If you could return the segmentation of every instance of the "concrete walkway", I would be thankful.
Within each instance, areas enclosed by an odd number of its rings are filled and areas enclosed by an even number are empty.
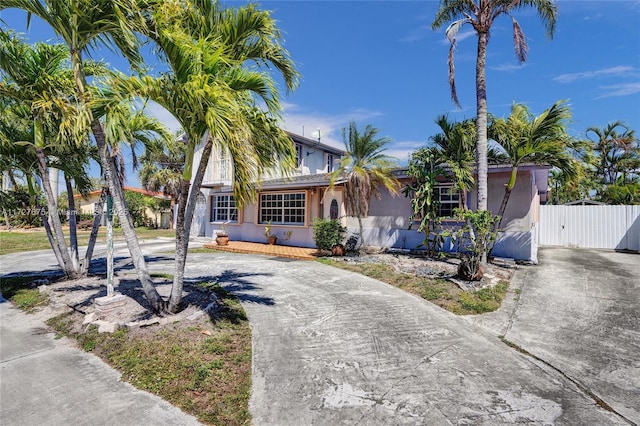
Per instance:
[[[195,418],[187,415],[159,397],[136,389],[132,386],[119,380],[120,374],[92,354],[83,352],[64,339],[56,340],[43,323],[33,315],[27,315],[6,301],[0,301],[0,425],[132,425],[199,425]]]
[[[472,321],[506,338],[555,368],[633,423],[640,424],[640,255],[601,250],[558,248],[544,248],[538,251],[540,265],[521,267],[512,283],[512,287],[521,289],[519,297],[509,300],[499,312],[474,317]]]
[[[509,347],[488,331],[416,297],[375,280],[313,262],[305,262],[275,257],[242,255],[233,253],[189,254],[186,274],[190,279],[215,279],[240,298],[249,317],[253,333],[253,388],[250,408],[255,425],[314,425],[463,424],[486,425],[522,423],[541,424],[634,424],[629,420],[600,407],[589,393],[555,369]],[[151,272],[171,272],[172,261],[160,256],[148,263]],[[39,382],[34,378],[19,385],[27,389]],[[99,387],[97,392],[88,391],[96,399],[105,390]],[[2,411],[9,410],[6,406],[3,398]],[[0,260],[4,274],[4,255]]]

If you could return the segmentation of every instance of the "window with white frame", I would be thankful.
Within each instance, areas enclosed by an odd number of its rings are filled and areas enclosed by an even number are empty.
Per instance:
[[[438,217],[452,217],[454,209],[461,207],[459,190],[451,186],[438,186],[434,188],[434,197],[438,204]]]
[[[329,173],[333,171],[333,168],[334,158],[333,154],[327,153],[327,172]]]
[[[259,223],[265,223],[270,222],[274,224],[295,225],[301,226],[305,224],[306,210],[306,192],[294,192],[290,193],[260,193],[259,218]]]
[[[210,222],[238,222],[238,210],[234,196],[230,194],[222,194],[220,195],[215,195],[211,197]]]

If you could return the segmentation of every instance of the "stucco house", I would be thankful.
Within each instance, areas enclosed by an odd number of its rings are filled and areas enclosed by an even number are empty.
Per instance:
[[[232,240],[266,242],[264,227],[269,222],[273,231],[282,236],[291,231],[289,239],[277,243],[305,247],[315,247],[312,225],[315,218],[338,218],[351,234],[359,232],[358,220],[353,217],[347,217],[343,200],[343,182],[338,181],[333,189],[329,189],[329,174],[345,152],[314,140],[289,133],[298,155],[298,166],[293,176],[263,179],[256,203],[237,209],[231,189],[232,169],[229,158],[218,152],[212,153],[200,192],[191,234],[213,238],[224,227]],[[548,166],[523,165],[519,169],[516,186],[513,190],[502,223],[503,230],[493,250],[493,255],[537,263],[537,231],[540,203],[546,202]],[[411,209],[410,200],[401,194],[393,195],[383,188],[380,199],[372,198],[368,217],[363,219],[364,235],[367,245],[390,248],[415,249],[424,241],[424,234],[416,232],[417,224],[410,224]],[[505,165],[489,167],[489,193],[488,206],[491,211],[498,211],[504,193],[504,186],[509,179],[510,167]],[[442,217],[450,216],[454,208],[460,206],[459,194],[452,193],[450,183],[444,182],[436,190]],[[401,168],[394,172],[403,185],[409,181],[405,169]],[[476,205],[475,192],[470,190],[467,205]],[[194,161],[200,161],[197,153]]]

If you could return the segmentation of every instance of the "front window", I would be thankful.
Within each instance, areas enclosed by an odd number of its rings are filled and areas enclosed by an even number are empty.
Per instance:
[[[211,197],[211,211],[210,222],[238,222],[238,209],[236,205],[236,201],[234,195],[215,195]]]
[[[296,192],[294,193],[264,193],[260,194],[260,200],[259,223],[265,223],[269,222],[274,224],[297,225],[301,226],[305,224],[306,196],[306,192]]]
[[[460,200],[460,195],[459,191],[455,188],[451,186],[442,186],[434,188],[434,197],[438,204],[438,217],[452,217],[454,209],[461,207]]]

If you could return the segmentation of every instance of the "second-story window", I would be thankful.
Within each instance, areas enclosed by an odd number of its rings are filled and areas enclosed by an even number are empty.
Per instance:
[[[213,172],[215,181],[227,181],[231,180],[231,159],[226,150],[222,150],[218,152],[217,158],[214,164],[214,168]]]
[[[302,167],[302,147],[299,143],[295,145],[296,149],[296,155],[297,167]]]
[[[329,154],[328,152],[327,157],[327,172],[329,173],[333,171],[333,165],[334,159],[333,154]]]

